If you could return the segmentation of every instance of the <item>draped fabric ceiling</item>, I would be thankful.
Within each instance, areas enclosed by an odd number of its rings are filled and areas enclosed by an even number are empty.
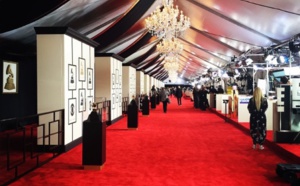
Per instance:
[[[1,17],[0,22],[0,50],[2,55],[36,56],[36,38],[34,27],[69,27],[99,43],[95,53],[114,53],[124,58],[123,65],[133,65],[138,69],[160,80],[165,80],[169,77],[163,66],[163,57],[156,51],[156,45],[159,41],[156,37],[151,35],[145,27],[145,20],[156,7],[161,5],[161,0],[50,0],[46,1],[32,0],[25,1],[9,0],[0,0]],[[270,51],[278,51],[288,49],[290,42],[298,43],[298,35],[300,31],[300,4],[294,0],[218,0],[174,0],[174,4],[178,6],[191,21],[191,27],[178,39],[184,44],[184,50],[180,56],[180,63],[179,74],[187,80],[192,80],[212,69],[223,69],[244,57],[252,56],[256,62],[264,62],[263,56]],[[299,64],[298,54],[293,54],[295,58],[295,65]]]

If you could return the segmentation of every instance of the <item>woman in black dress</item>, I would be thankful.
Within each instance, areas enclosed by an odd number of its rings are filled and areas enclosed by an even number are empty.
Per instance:
[[[260,88],[256,87],[253,93],[253,97],[249,100],[248,106],[248,110],[250,114],[250,134],[252,138],[253,142],[253,149],[255,149],[257,144],[261,145],[259,146],[260,150],[264,150],[263,144],[265,140],[266,136],[266,118],[265,111],[266,111],[268,107],[268,103],[266,99],[262,97],[262,92]]]

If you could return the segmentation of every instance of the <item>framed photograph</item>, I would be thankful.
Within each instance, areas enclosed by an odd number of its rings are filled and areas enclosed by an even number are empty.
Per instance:
[[[115,87],[115,82],[116,84],[115,79],[115,74],[112,74],[112,80],[111,78],[112,82],[112,89],[116,88]]]
[[[86,110],[86,105],[85,100],[86,102],[86,96],[85,96],[86,94],[85,89],[79,89],[78,93],[79,92],[78,100],[79,98],[79,112],[82,112]]]
[[[118,78],[119,78],[119,82],[118,80],[119,84],[119,89],[121,89],[122,81],[122,76],[120,74]]]
[[[90,113],[92,111],[93,97],[94,96],[89,96],[87,97],[86,106],[87,109]]]
[[[3,75],[2,90],[3,94],[14,94],[18,93],[18,63],[16,62],[7,61],[3,61]]]
[[[71,124],[76,122],[76,115],[77,111],[76,107],[77,109],[76,104],[76,98],[69,98],[68,101],[68,124]]]
[[[123,94],[119,93],[119,107],[122,107],[122,95]]]
[[[94,84],[93,77],[94,77],[93,74],[93,69],[92,68],[88,68],[87,71],[87,88],[88,90],[92,90],[93,88],[93,82]]]
[[[76,90],[76,89],[77,85],[76,87],[77,77],[76,79],[77,75],[76,66],[74,65],[69,64],[68,67],[68,89],[71,90]]]
[[[111,106],[113,110],[115,107],[115,94],[112,94]]]
[[[116,72],[115,79],[115,83],[118,84],[119,82],[118,83],[119,70],[117,69],[114,71]]]
[[[86,68],[85,70],[86,62],[84,58],[78,58],[78,62],[79,74],[79,81],[85,81],[86,73]]]

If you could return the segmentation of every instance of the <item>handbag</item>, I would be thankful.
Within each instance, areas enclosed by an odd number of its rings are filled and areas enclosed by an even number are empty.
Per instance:
[[[169,98],[166,98],[167,103],[171,103]]]

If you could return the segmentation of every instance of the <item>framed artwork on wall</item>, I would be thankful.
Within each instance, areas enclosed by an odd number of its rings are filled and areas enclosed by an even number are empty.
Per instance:
[[[3,73],[2,90],[3,94],[14,94],[18,93],[18,63],[16,62],[7,61],[3,61]]]
[[[68,101],[68,112],[69,110],[68,117],[68,124],[71,124],[76,122],[76,114],[77,112],[76,107],[77,109],[76,104],[76,98],[69,98]]]
[[[113,93],[112,95],[111,106],[113,110],[115,107],[115,94]]]
[[[68,67],[68,89],[71,90],[76,90],[77,75],[76,66],[74,65],[69,64]]]
[[[88,111],[91,112],[92,111],[93,97],[94,96],[88,96],[87,99],[86,105],[87,104],[86,106]]]
[[[115,79],[115,74],[112,74],[112,80],[111,78],[112,84],[112,89],[116,88],[115,87],[115,82],[116,84]]]
[[[85,68],[86,64],[85,64],[86,62],[84,58],[78,58],[78,62],[79,74],[79,81],[85,81],[86,74],[86,70]]]
[[[87,90],[83,89],[79,89],[78,91],[79,93],[78,97],[79,101],[79,112],[82,112],[86,110],[86,105],[85,100],[86,102],[86,98],[85,94],[86,96],[85,91]]]
[[[87,88],[88,90],[92,90],[93,88],[93,81],[94,83],[93,79],[94,75],[93,77],[93,69],[92,68],[88,68],[87,71]]]

